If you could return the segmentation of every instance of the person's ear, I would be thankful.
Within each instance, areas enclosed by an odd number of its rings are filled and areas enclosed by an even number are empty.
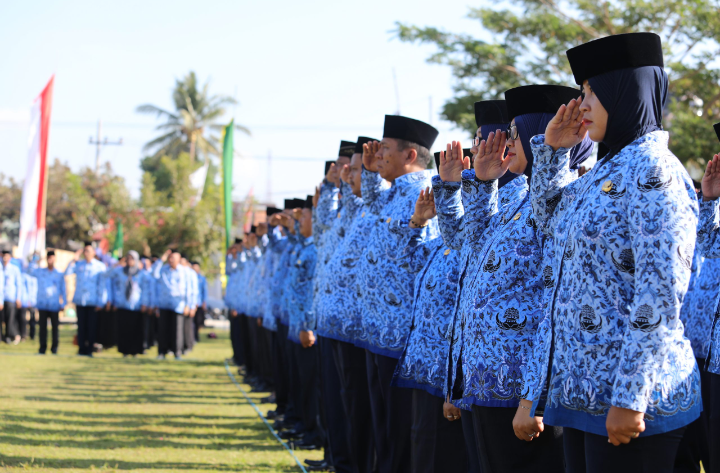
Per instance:
[[[418,153],[416,149],[412,148],[408,148],[408,155],[406,159],[406,160],[408,164],[412,164],[416,163],[418,155]]]

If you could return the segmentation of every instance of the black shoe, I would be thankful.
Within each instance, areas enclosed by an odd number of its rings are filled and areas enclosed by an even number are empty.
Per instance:
[[[301,438],[304,434],[304,432],[301,432],[294,429],[289,429],[281,432],[278,435],[281,439],[286,440],[293,439],[297,439]]]
[[[334,471],[334,468],[327,463],[326,461],[322,461],[320,464],[316,465],[310,465],[305,469],[308,471]]]
[[[276,399],[274,395],[271,395],[260,399],[260,402],[264,404],[276,404]]]
[[[327,464],[328,463],[324,460],[315,460],[307,459],[304,461],[307,465],[312,466],[319,466]]]
[[[277,418],[273,424],[273,426],[274,430],[279,431],[286,429],[290,427],[285,424],[284,420],[278,419]]]
[[[314,450],[323,449],[322,445],[319,445],[314,442],[315,441],[307,442],[302,441],[295,444],[295,448],[301,450]]]
[[[265,416],[266,419],[272,420],[276,418],[277,416],[277,412],[274,410],[269,410]]]

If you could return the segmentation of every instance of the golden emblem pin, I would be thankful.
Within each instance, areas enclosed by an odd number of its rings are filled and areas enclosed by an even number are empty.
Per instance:
[[[604,192],[608,192],[612,190],[613,186],[613,184],[611,180],[606,180],[608,181],[605,181],[602,187],[602,191]]]
[[[296,263],[297,265],[301,265],[302,263],[301,259],[298,259]]]
[[[444,253],[445,256],[449,255],[451,251],[450,249],[446,249]]]
[[[361,217],[364,217],[365,216],[365,212],[364,211],[361,215]]]
[[[388,223],[390,223],[392,219],[389,217],[388,217],[386,221],[386,223],[390,224]]]
[[[521,216],[521,213],[516,214],[513,218],[513,220],[519,220]]]
[[[339,212],[338,211],[337,218],[340,218],[341,216]]]

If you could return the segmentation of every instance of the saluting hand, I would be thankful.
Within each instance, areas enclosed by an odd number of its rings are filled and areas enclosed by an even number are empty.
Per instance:
[[[411,228],[417,228],[425,226],[427,222],[437,215],[434,198],[434,194],[431,188],[427,187],[426,189],[420,191],[420,193],[415,205],[415,210],[410,223]]]
[[[340,172],[340,179],[344,182],[349,184],[350,174],[350,166],[346,164],[344,164]]]
[[[582,141],[587,133],[587,129],[583,123],[582,118],[583,114],[580,109],[582,102],[582,97],[570,101],[567,105],[561,105],[555,116],[547,125],[545,133],[545,144],[551,147],[555,150],[559,148],[571,148]]]
[[[326,180],[336,185],[336,187],[339,187],[339,178],[338,171],[337,167],[335,163],[332,163],[326,175]]]
[[[376,158],[375,156],[378,152],[380,148],[380,143],[377,141],[373,141],[363,144],[363,156],[362,158],[364,167],[369,171],[373,172],[377,172]]]
[[[462,179],[462,171],[470,168],[470,157],[464,157],[462,146],[460,142],[453,141],[452,143],[447,144],[447,150],[440,153],[440,167],[439,172],[441,179],[445,182],[460,182]]]
[[[315,192],[313,196],[313,207],[316,208],[318,204],[320,196],[320,188],[316,186],[315,188]]]
[[[302,217],[302,209],[298,208],[296,208],[292,210],[293,214],[294,215],[292,215],[294,219],[299,221]]]
[[[269,224],[272,226],[276,226],[280,224],[281,224],[282,214],[277,213],[277,214],[272,215],[269,220]]]
[[[720,154],[716,154],[707,164],[706,170],[701,182],[701,186],[703,195],[703,201],[708,201],[717,199],[720,195]]]
[[[478,153],[474,160],[474,167],[476,176],[479,180],[486,181],[497,180],[507,172],[512,158],[505,156],[505,150],[507,139],[506,132],[498,130],[495,132],[490,132],[487,138],[480,143]]]

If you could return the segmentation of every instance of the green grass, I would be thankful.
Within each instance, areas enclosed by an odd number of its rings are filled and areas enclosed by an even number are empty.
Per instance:
[[[76,348],[71,343],[74,328],[62,327],[59,356],[35,356],[39,342],[27,341],[17,346],[1,344],[0,353],[0,471],[32,470],[37,472],[120,471],[151,472],[284,472],[300,471],[289,453],[277,442],[227,375],[223,362],[230,354],[227,332],[219,331],[217,340],[203,339],[183,362],[154,360],[155,352],[135,359],[121,357],[114,348],[91,359],[75,356]],[[259,399],[267,394],[251,393],[252,398],[264,412],[274,406],[259,404]],[[321,452],[298,452],[299,458],[320,459]]]

